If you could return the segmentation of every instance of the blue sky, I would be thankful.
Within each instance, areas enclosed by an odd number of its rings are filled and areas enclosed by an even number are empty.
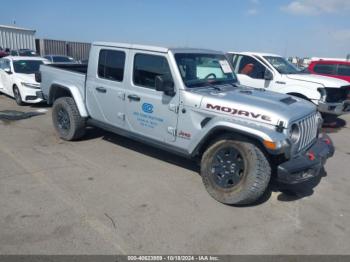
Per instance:
[[[111,41],[172,46],[180,46],[199,47],[227,51],[255,51],[272,52],[288,56],[307,56],[344,57],[350,53],[350,22],[349,18],[350,0],[211,0],[101,0],[97,1],[69,0],[52,1],[46,0],[36,0],[30,1],[12,0],[1,3],[1,10],[7,10],[0,15],[0,24],[11,25],[15,19],[17,26],[36,29],[38,38],[48,38],[64,40],[85,41]]]

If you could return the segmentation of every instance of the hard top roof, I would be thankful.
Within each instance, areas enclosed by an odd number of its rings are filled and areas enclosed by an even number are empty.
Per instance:
[[[151,51],[164,53],[168,53],[169,51],[175,53],[213,53],[222,54],[222,52],[218,51],[205,49],[189,48],[186,47],[182,48],[178,48],[164,47],[148,45],[131,44],[127,43],[109,42],[94,42],[93,45],[96,46],[116,47],[119,48],[134,49],[138,50]]]

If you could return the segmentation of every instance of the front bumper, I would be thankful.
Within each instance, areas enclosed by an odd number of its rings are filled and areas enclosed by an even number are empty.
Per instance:
[[[334,103],[319,101],[318,105],[318,109],[320,112],[325,113],[337,115],[341,115],[346,113],[350,113],[350,100],[345,100],[345,101],[338,103]]]
[[[36,96],[41,99],[44,100],[46,100],[42,91],[36,91]]]
[[[325,133],[322,137],[320,137],[310,149],[294,158],[288,161],[283,163],[277,167],[277,181],[286,184],[295,184],[299,183],[304,182],[320,175],[322,168],[326,162],[326,160],[334,155],[335,150],[331,140]]]
[[[36,93],[40,92],[40,89],[29,88],[27,87],[21,86],[20,91],[23,102],[28,103],[33,103],[31,104],[38,103],[39,103],[43,101],[42,97],[38,96],[38,94]]]

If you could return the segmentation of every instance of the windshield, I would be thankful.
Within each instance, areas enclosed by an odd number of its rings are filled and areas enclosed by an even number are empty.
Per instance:
[[[34,74],[34,73],[39,71],[39,68],[42,63],[43,65],[43,61],[39,60],[19,60],[13,62],[14,71],[17,73],[30,74]]]
[[[236,78],[225,56],[218,54],[211,54],[189,53],[175,53],[175,59],[179,69],[182,78],[186,86],[190,88],[193,87],[198,87],[211,85],[216,84],[229,84],[237,82]]]
[[[284,74],[298,74],[301,72],[296,67],[285,59],[281,57],[271,56],[264,56],[264,57],[279,73]]]
[[[19,56],[38,56],[35,51],[31,50],[20,50],[19,52]]]
[[[64,56],[53,56],[53,62],[59,63],[63,63],[67,62],[70,63],[75,62],[73,58]]]

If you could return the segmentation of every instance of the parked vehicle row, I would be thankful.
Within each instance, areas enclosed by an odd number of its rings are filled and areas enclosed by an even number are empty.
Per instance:
[[[252,53],[251,52],[237,53],[228,53],[230,61],[241,84],[254,87],[291,95],[310,101],[315,104],[320,112],[335,115],[340,115],[350,111],[350,101],[349,97],[350,87],[350,83],[344,80],[318,75],[306,74],[300,71],[282,57],[274,54]]]
[[[22,56],[35,57],[39,56],[36,52],[35,50],[27,49],[20,49],[16,50],[11,50],[9,54],[11,56]]]
[[[73,58],[68,56],[58,55],[45,55],[44,58],[48,60],[52,63],[66,63],[75,64],[79,62]]]
[[[272,178],[283,184],[292,184],[304,182],[318,176],[327,159],[335,153],[330,137],[319,133],[323,117],[317,112],[340,115],[350,110],[350,84],[344,80],[302,72],[278,55],[258,53],[224,53],[211,50],[156,47],[115,43],[93,43],[87,63],[80,63],[69,57],[50,55],[43,58],[30,54],[26,56],[7,56],[0,59],[0,92],[15,98],[17,104],[45,102],[53,106],[52,113],[54,127],[61,138],[69,141],[83,138],[87,125],[97,126],[122,135],[189,158],[199,160],[203,182],[210,195],[220,202],[230,204],[248,204],[257,200],[265,191]],[[317,74],[317,64],[310,66],[310,71]]]
[[[87,125],[97,126],[116,133],[189,158],[199,160],[201,173],[204,185],[211,196],[218,201],[229,204],[248,204],[256,201],[265,191],[272,177],[281,183],[292,184],[303,182],[318,176],[327,159],[334,155],[334,148],[329,137],[319,133],[322,119],[315,106],[306,100],[289,95],[270,91],[267,87],[252,82],[251,87],[241,86],[230,64],[232,62],[237,73],[241,73],[243,58],[238,54],[229,60],[223,53],[209,50],[156,47],[115,43],[93,43],[91,50],[88,65],[60,64],[41,65],[37,80],[41,82],[41,89],[35,94],[53,105],[52,114],[54,127],[61,138],[69,141],[83,138]],[[268,62],[262,59],[261,64],[267,67],[270,71],[264,70],[264,81],[283,81],[277,77],[291,78],[288,74],[279,76]],[[277,67],[277,62],[271,62]]]

